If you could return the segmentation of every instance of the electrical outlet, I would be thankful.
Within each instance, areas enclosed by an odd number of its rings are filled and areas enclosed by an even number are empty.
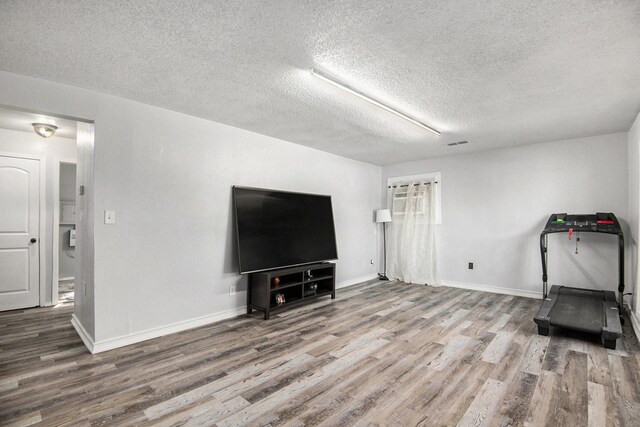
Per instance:
[[[473,262],[469,262],[468,265],[468,269],[473,270],[474,268],[474,264]]]
[[[82,281],[82,291],[84,296],[86,296],[86,282],[84,281]]]
[[[235,295],[236,291],[236,287],[235,285],[231,285],[229,288],[229,295],[231,296]]]

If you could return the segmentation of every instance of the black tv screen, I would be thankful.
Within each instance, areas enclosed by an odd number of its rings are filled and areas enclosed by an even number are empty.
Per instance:
[[[337,259],[337,250],[331,200],[330,196],[233,186],[233,190],[238,244],[240,273],[246,273]]]

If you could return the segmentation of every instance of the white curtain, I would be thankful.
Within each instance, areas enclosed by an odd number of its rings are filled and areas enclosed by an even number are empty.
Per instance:
[[[387,275],[392,280],[399,280],[409,283],[426,284],[434,286],[438,286],[436,270],[436,240],[435,236],[436,216],[436,184],[434,180],[428,181],[422,180],[418,182],[410,182],[396,185],[388,190],[388,203],[392,216],[392,222],[387,223]]]

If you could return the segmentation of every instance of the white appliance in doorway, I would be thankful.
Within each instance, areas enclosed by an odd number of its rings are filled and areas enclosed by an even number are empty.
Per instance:
[[[40,160],[0,156],[0,311],[39,306],[39,252],[40,238],[39,233],[40,187]]]

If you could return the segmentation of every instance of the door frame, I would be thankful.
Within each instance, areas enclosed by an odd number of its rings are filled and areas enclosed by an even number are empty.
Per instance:
[[[0,151],[0,156],[25,159],[30,160],[37,160],[39,163],[39,172],[40,176],[39,183],[40,190],[39,205],[39,210],[38,214],[39,218],[38,230],[39,248],[39,306],[47,305],[46,300],[47,281],[46,280],[46,250],[47,244],[46,233],[47,229],[46,224],[46,160],[45,156],[32,154],[28,154]]]
[[[51,281],[52,297],[51,301],[53,305],[58,305],[59,273],[59,234],[60,226],[59,222],[60,216],[60,167],[64,164],[72,164],[77,166],[77,159],[63,158],[53,158],[53,166],[54,170],[52,182],[53,204],[53,233],[52,238],[53,242],[52,259],[52,283]]]

